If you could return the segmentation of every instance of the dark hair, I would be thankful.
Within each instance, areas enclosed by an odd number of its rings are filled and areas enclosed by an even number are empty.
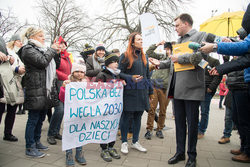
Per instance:
[[[183,22],[188,22],[190,26],[191,25],[192,26],[193,25],[193,21],[192,17],[188,14],[186,13],[184,13],[182,14],[177,17],[176,17],[174,21],[177,21],[175,20],[179,19]]]
[[[164,49],[167,48],[169,48],[171,51],[172,53],[173,48],[171,42],[165,42],[164,45]]]

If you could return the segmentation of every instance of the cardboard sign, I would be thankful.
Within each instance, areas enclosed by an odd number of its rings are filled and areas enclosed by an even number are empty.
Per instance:
[[[160,34],[159,30],[158,23],[154,15],[150,13],[142,13],[144,14],[140,15],[140,20],[142,33],[143,43],[143,49],[146,50],[150,47],[150,45],[159,43],[161,41]],[[163,52],[164,49],[162,45],[156,49],[156,52],[164,53]]]
[[[72,82],[66,86],[65,94],[64,117],[64,125],[62,143],[62,151],[74,148],[90,143],[108,143],[116,140],[116,137],[119,124],[120,118],[123,108],[123,87],[122,82],[111,83],[95,82]]]

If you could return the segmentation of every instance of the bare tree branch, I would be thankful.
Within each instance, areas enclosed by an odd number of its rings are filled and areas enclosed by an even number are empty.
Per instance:
[[[38,6],[41,12],[41,22],[43,22],[43,26],[42,27],[48,32],[49,36],[50,42],[53,43],[54,39],[60,35],[65,39],[68,45],[68,47],[75,48],[73,49],[79,48],[80,43],[86,40],[88,35],[87,31],[88,32],[91,28],[91,24],[88,21],[89,19],[86,13],[83,12],[80,7],[75,5],[74,0],[38,0]]]
[[[173,30],[173,19],[177,16],[178,12],[178,8],[179,6],[191,1],[192,0],[112,0],[108,2],[118,6],[114,8],[112,13],[103,16],[99,16],[97,19],[102,25],[98,32],[93,39],[97,38],[96,39],[104,41],[108,46],[115,43],[127,40],[127,35],[135,31],[141,31],[139,20],[139,15],[146,13],[150,13],[154,14],[159,24],[160,28],[168,37]]]

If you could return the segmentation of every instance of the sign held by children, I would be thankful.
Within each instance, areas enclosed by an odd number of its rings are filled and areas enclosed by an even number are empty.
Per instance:
[[[122,82],[117,82],[113,83],[109,82],[105,83],[103,82],[72,82],[66,85],[64,108],[64,126],[62,142],[62,151],[88,144],[89,143],[108,143],[116,140],[116,137],[119,124],[120,118],[123,108],[123,86]]]

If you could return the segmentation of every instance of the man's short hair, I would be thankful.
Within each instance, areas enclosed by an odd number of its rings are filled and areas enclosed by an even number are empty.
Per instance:
[[[175,20],[179,19],[183,22],[188,22],[190,26],[191,25],[192,26],[193,25],[193,21],[192,17],[188,14],[186,13],[184,13],[182,14],[177,17],[176,17],[174,21],[177,21]]]

